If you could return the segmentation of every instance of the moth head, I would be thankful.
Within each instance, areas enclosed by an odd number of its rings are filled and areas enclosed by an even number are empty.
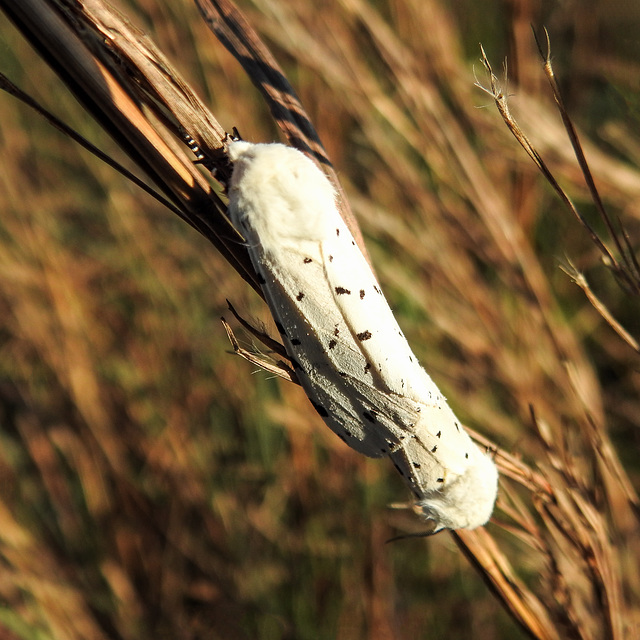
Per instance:
[[[442,488],[428,492],[415,504],[415,508],[421,516],[427,519],[432,527],[428,533],[432,534],[444,529],[474,529],[485,524],[492,514],[497,494],[498,471],[491,457],[478,450],[478,454],[464,473],[445,483]]]
[[[228,190],[230,201],[230,215],[251,215],[251,224],[266,250],[273,245],[281,245],[285,239],[319,241],[326,239],[335,227],[334,216],[336,197],[335,190],[326,176],[310,159],[297,149],[276,143],[268,144],[258,144],[242,141],[230,141],[228,145],[228,157],[234,165]]]
[[[255,157],[256,149],[256,144],[241,140],[230,140],[227,144],[229,158],[233,164],[242,157],[249,158]]]

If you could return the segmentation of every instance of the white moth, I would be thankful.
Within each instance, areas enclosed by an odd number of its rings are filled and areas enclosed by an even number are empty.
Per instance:
[[[276,323],[299,380],[315,409],[335,433],[354,450],[374,458],[388,456],[416,496],[418,510],[432,522],[432,533],[442,529],[476,528],[489,521],[496,498],[498,473],[493,461],[472,442],[434,383],[417,361],[395,319],[375,277],[338,212],[334,188],[319,168],[301,152],[280,144],[256,144],[236,140],[227,147],[234,168],[228,190],[230,219],[246,239],[248,249]]]

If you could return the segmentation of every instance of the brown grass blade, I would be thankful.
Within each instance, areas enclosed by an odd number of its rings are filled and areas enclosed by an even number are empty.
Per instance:
[[[299,384],[294,371],[281,360],[274,362],[266,356],[262,355],[258,352],[250,351],[241,347],[233,331],[224,318],[220,318],[235,353],[241,357],[264,370],[292,383]]]
[[[97,0],[71,6],[51,0],[27,0],[22,3],[0,3],[5,11],[63,79],[77,98],[118,143],[134,162],[182,212],[183,219],[210,240],[233,266],[258,289],[250,262],[240,238],[223,214],[226,208],[209,183],[175,142],[174,136],[160,122],[168,122],[175,130],[191,137],[203,148],[213,155],[217,144],[221,175],[227,164],[219,152],[222,147],[222,129],[181,79],[178,74],[144,37],[128,25],[111,7]],[[139,107],[141,101],[156,116],[152,119]],[[178,117],[182,118],[181,122],[171,120]]]
[[[459,531],[452,534],[459,547],[483,577],[491,589],[531,638],[543,640],[554,640],[560,637],[544,605],[517,577],[513,571],[508,560],[494,540],[484,529],[474,531]]]
[[[543,61],[543,69],[552,90],[553,96],[586,183],[593,202],[601,218],[605,224],[620,256],[624,262],[624,268],[615,260],[610,266],[625,285],[636,294],[640,293],[640,272],[635,254],[632,250],[629,258],[627,252],[630,248],[624,244],[625,233],[623,228],[621,239],[603,203],[584,153],[578,134],[566,107],[554,72],[551,60],[551,50],[548,32],[545,28],[546,44],[546,53],[542,48],[541,44],[536,35],[536,41],[540,55]],[[607,253],[606,257],[611,260],[611,255]]]
[[[242,65],[245,71],[255,85],[261,92],[276,122],[285,135],[290,145],[297,148],[316,161],[327,174],[339,193],[338,205],[342,216],[364,255],[368,260],[368,255],[361,231],[352,213],[337,175],[314,127],[298,97],[276,60],[236,5],[229,0],[195,0],[203,17],[215,35]]]

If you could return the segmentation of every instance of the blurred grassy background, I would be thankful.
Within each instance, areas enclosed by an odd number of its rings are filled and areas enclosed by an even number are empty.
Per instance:
[[[407,495],[390,464],[365,459],[346,448],[317,418],[300,389],[273,379],[232,355],[219,319],[229,298],[242,313],[269,322],[267,309],[203,238],[8,97],[0,94],[0,557],[0,627],[3,638],[222,638],[307,639],[512,638],[523,636],[446,535],[385,545],[388,538],[415,525],[385,507]],[[586,273],[594,289],[629,331],[640,335],[639,303],[616,286],[587,236],[559,204],[503,127],[488,97],[473,86],[481,40],[496,69],[508,54],[513,111],[590,221],[598,227],[539,69],[529,25],[546,25],[569,108],[584,134],[596,179],[613,216],[620,216],[636,244],[640,228],[640,8],[635,2],[459,1],[447,2],[329,0],[320,7],[288,0],[243,5],[296,86],[347,189],[383,286],[415,351],[465,422],[533,464],[542,450],[529,425],[530,403],[580,467],[582,425],[590,420],[607,429],[636,488],[640,474],[637,455],[640,377],[637,354],[621,342],[557,265],[567,255]],[[234,60],[207,32],[189,1],[141,0],[125,7],[201,93],[228,131],[236,125],[247,140],[271,141],[278,136],[259,97]],[[120,155],[5,20],[0,47],[3,72],[103,148]],[[624,593],[638,622],[637,521],[627,512],[613,516],[617,541],[628,563]],[[516,538],[490,524],[528,586],[539,586],[540,564]],[[604,496],[587,456],[583,462],[597,495]]]

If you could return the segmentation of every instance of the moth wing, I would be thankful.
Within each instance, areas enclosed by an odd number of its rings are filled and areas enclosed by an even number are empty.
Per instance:
[[[494,464],[474,444],[425,372],[429,384],[421,402],[388,389],[384,383],[384,367],[376,374],[359,342],[353,338],[351,317],[345,318],[344,307],[336,304],[329,278],[322,277],[323,263],[316,256],[317,248],[302,242],[298,247],[281,249],[281,260],[262,260],[263,287],[287,349],[294,359],[294,369],[312,404],[330,428],[351,448],[370,457],[389,456],[397,470],[418,499],[418,504],[426,516],[434,521],[436,529],[474,527],[484,524],[491,514],[497,488],[497,477]],[[288,278],[278,274],[278,264],[301,260],[308,269],[287,271]]]
[[[267,250],[257,242],[251,254],[256,257],[256,266],[264,281],[263,288],[288,351],[293,357],[297,375],[311,402],[328,426],[352,448],[370,457],[391,456],[395,466],[413,490],[419,493],[439,488],[439,479],[446,476],[454,478],[466,469],[464,448],[474,446],[457,421],[437,388],[415,359],[368,265],[336,213],[336,240],[283,242]],[[371,332],[371,338],[361,340],[358,334]]]
[[[327,281],[331,284],[331,293],[342,316],[348,320],[348,326],[358,350],[363,354],[374,375],[384,388],[399,395],[422,401],[429,396],[440,396],[438,389],[416,359],[369,265],[355,243],[354,239],[343,221],[339,219],[321,247]]]
[[[364,375],[366,360],[354,342],[343,317],[333,299],[324,271],[318,241],[297,241],[295,245],[283,244],[266,251],[257,243],[251,251],[255,266],[263,281],[262,287],[286,348],[292,358],[295,371],[313,406],[332,430],[353,449],[370,457],[382,457],[399,446],[391,430],[375,423],[371,400],[352,390],[349,380]],[[388,420],[383,419],[389,428]]]
[[[392,460],[401,475],[409,477],[410,483],[420,497],[431,492],[445,490],[447,486],[466,473],[470,466],[474,464],[479,450],[460,425],[452,411],[446,405],[441,409],[433,405],[429,406],[422,404],[420,408],[419,420],[409,429],[413,437],[406,439],[404,447],[391,455]]]
[[[398,426],[413,436],[395,457],[394,462],[404,476],[419,464],[421,469],[444,467],[449,470],[449,476],[453,478],[465,472],[469,464],[469,458],[475,447],[436,385],[418,362],[396,320],[368,264],[356,246],[348,229],[341,220],[336,223],[336,229],[321,246],[326,276],[334,300],[352,335],[351,343],[365,359],[371,375],[357,378],[370,386],[370,390],[363,389],[362,393],[371,397],[374,402],[383,404],[387,395],[395,395],[399,403],[413,401],[420,418]],[[422,472],[424,477],[437,475]]]

